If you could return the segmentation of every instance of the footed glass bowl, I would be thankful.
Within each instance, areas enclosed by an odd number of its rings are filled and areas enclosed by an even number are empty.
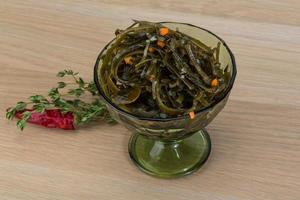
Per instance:
[[[227,69],[230,73],[230,80],[223,93],[220,95],[219,100],[207,107],[197,112],[194,119],[190,119],[188,115],[175,118],[149,118],[136,116],[117,107],[104,93],[102,87],[105,83],[99,79],[99,75],[102,65],[102,60],[106,55],[107,50],[114,43],[113,39],[100,53],[97,59],[94,70],[94,79],[98,89],[111,114],[117,121],[121,123],[132,132],[132,136],[129,142],[128,150],[131,158],[136,165],[143,171],[151,175],[163,178],[172,178],[189,174],[197,170],[205,163],[209,156],[211,149],[211,143],[210,138],[205,128],[223,108],[227,101],[236,76],[236,66],[233,54],[223,40],[209,31],[199,27],[190,24],[173,22],[164,22],[161,24],[174,30],[177,28],[184,33],[199,40],[209,46],[213,47],[217,46],[217,42],[221,42],[219,59],[222,67],[224,68],[228,65]]]

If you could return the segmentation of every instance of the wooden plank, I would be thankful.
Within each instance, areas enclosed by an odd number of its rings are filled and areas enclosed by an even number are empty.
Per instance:
[[[247,1],[225,1],[169,0],[164,1],[152,0],[141,1],[135,0],[122,1],[118,0],[102,1],[67,0],[37,1],[4,0],[0,2],[0,109],[2,113],[0,117],[0,198],[9,200],[60,199],[68,200],[83,199],[143,199],[147,200],[160,199],[199,199],[232,200],[262,199],[295,200],[300,198],[300,50],[300,3],[296,0],[281,1],[277,0]],[[113,38],[113,33],[116,28],[129,26],[131,18],[158,21],[166,20],[187,22],[207,28],[222,37],[229,45],[235,54],[238,67],[238,76],[228,104],[222,112],[208,127],[213,143],[213,152],[207,164],[198,172],[190,176],[173,180],[164,180],[150,177],[139,171],[128,158],[127,147],[130,132],[120,125],[112,127],[105,124],[97,124],[72,132],[57,130],[50,130],[34,126],[28,126],[23,133],[16,129],[14,122],[7,121],[4,116],[5,110],[16,102],[36,93],[45,94],[58,80],[55,76],[56,72],[69,66],[82,74],[84,78],[91,80],[94,63],[98,53],[105,44]]]

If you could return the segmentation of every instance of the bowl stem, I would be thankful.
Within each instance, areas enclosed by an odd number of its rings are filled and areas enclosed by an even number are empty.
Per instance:
[[[209,156],[211,149],[211,143],[210,138],[206,130],[204,129],[191,134],[185,138],[171,141],[159,140],[152,139],[145,136],[137,133],[133,134],[129,142],[129,153],[132,160],[137,166],[140,169],[146,173],[157,177],[164,178],[174,178],[189,174],[199,169],[207,160]]]

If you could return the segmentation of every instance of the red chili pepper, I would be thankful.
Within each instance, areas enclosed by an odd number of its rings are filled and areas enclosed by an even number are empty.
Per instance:
[[[31,112],[32,110],[28,109],[25,109],[25,110],[17,112],[15,115],[16,118],[22,118],[22,114],[26,111],[30,111],[31,113],[31,118],[27,121],[30,123],[39,125],[44,126],[48,128],[60,128],[66,130],[73,130],[74,128],[74,117],[73,113],[69,112],[65,114],[63,113],[58,109],[49,110],[45,110],[43,113]]]

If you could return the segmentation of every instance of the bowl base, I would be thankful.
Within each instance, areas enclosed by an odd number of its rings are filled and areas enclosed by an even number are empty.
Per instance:
[[[144,172],[151,175],[162,178],[174,178],[190,174],[197,170],[205,163],[209,156],[211,149],[211,143],[210,138],[206,130],[203,129],[192,134],[186,138],[173,141],[164,141],[151,139],[145,136],[138,134],[133,134],[129,142],[129,153],[131,158],[136,165]]]

